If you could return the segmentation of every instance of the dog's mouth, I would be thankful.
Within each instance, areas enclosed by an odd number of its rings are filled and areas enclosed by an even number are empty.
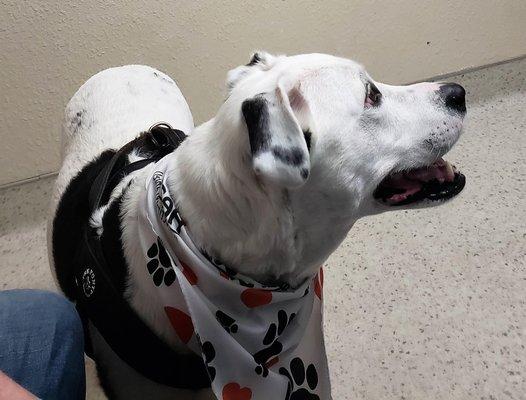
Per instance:
[[[419,202],[423,200],[440,201],[444,201],[450,199],[460,193],[465,185],[465,176],[458,171],[453,165],[441,158],[431,165],[410,170],[394,172],[385,177],[373,193],[374,198],[387,205],[394,206],[398,206],[411,204]]]

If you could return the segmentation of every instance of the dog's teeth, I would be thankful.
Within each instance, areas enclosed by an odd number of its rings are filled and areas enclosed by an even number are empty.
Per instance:
[[[448,181],[453,181],[454,179],[455,172],[454,171],[454,167],[449,162],[445,161],[446,175]]]

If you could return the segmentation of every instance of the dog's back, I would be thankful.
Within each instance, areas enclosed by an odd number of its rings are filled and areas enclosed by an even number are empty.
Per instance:
[[[167,122],[173,127],[188,133],[193,129],[193,119],[188,106],[181,92],[173,80],[163,73],[147,66],[131,65],[107,69],[91,77],[74,95],[66,107],[62,133],[62,163],[52,196],[50,217],[48,223],[48,247],[51,269],[56,278],[52,239],[53,235],[53,222],[60,201],[73,178],[78,177],[80,172],[107,150],[118,149],[154,124],[160,122]],[[73,213],[81,212],[70,202],[69,207]]]
[[[185,99],[174,81],[165,74],[147,66],[132,65],[104,70],[91,78],[76,92],[66,107],[62,136],[62,163],[52,196],[48,225],[48,248],[51,270],[62,291],[71,299],[75,298],[72,263],[75,258],[75,250],[81,240],[81,226],[91,215],[88,200],[90,189],[95,178],[116,151],[156,123],[163,122],[188,134],[193,130],[193,119]],[[143,377],[117,357],[100,336],[97,330],[90,326],[90,334],[94,349],[99,377],[108,395],[112,398],[145,398],[154,392],[160,399],[179,398],[211,398],[208,389],[200,392],[179,390],[159,385]],[[120,237],[120,227],[116,227],[116,237]],[[135,157],[133,152],[126,157]]]

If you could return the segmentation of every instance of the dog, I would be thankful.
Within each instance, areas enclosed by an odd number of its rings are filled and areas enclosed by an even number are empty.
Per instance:
[[[321,54],[287,56],[256,52],[247,63],[227,73],[227,96],[215,117],[195,128],[189,107],[173,79],[150,67],[134,65],[108,69],[93,76],[76,92],[66,108],[62,142],[63,162],[54,188],[48,233],[50,265],[62,291],[76,302],[71,262],[81,220],[88,219],[91,227],[110,244],[107,248],[111,277],[121,297],[159,338],[178,354],[190,353],[163,311],[163,304],[153,289],[151,272],[145,266],[138,233],[138,220],[143,204],[138,200],[144,195],[146,177],[153,171],[148,167],[126,174],[108,195],[105,204],[93,212],[87,208],[88,194],[94,178],[93,171],[109,161],[113,153],[160,121],[189,135],[168,157],[166,166],[171,176],[165,183],[175,196],[178,210],[193,242],[205,253],[235,272],[266,285],[284,284],[293,289],[318,276],[320,266],[338,246],[359,218],[391,210],[439,205],[461,192],[465,177],[443,158],[460,137],[466,110],[464,89],[455,83],[421,83],[405,86],[393,86],[374,81],[360,64],[344,58]],[[216,399],[211,389],[175,389],[148,379],[120,359],[93,325],[88,325],[99,376],[110,399]],[[320,399],[306,387],[302,398],[290,391],[287,398]],[[145,158],[138,150],[125,155],[130,163]]]

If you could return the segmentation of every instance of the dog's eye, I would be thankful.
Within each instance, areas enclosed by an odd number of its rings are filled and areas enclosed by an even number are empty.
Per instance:
[[[372,107],[377,106],[381,103],[382,95],[376,86],[372,82],[368,82],[365,84],[366,94],[364,104],[365,107]]]

